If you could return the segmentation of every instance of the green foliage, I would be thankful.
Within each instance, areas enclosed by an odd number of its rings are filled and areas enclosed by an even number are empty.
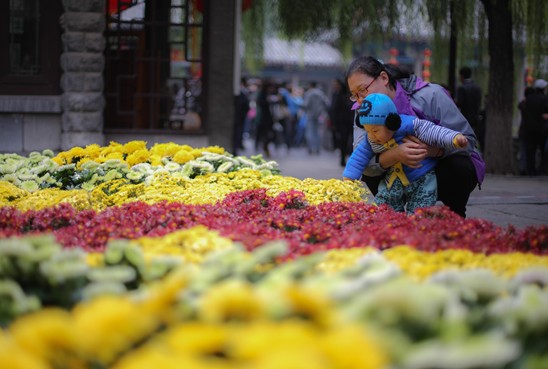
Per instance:
[[[161,279],[174,270],[180,263],[171,257],[157,258],[146,264],[142,249],[127,240],[116,240],[109,243],[104,253],[104,266],[91,268],[86,261],[86,253],[80,249],[63,249],[51,234],[0,239],[0,326],[5,326],[18,316],[35,311],[47,306],[54,306],[70,309],[78,302],[106,294],[121,294],[136,290],[149,282]]]
[[[457,65],[473,65],[475,78],[486,86],[487,70],[482,66],[487,58],[487,21],[482,0],[352,0],[341,1],[319,0],[280,0],[268,2],[264,0],[253,1],[253,7],[243,15],[243,32],[246,45],[245,61],[249,70],[257,71],[260,67],[262,52],[262,39],[268,26],[268,33],[276,34],[277,29],[282,36],[292,39],[313,39],[327,31],[335,31],[338,36],[334,42],[335,46],[341,51],[346,59],[352,58],[352,46],[361,43],[381,42],[400,37],[414,37],[413,29],[424,26],[424,19],[431,25],[434,31],[433,48],[433,79],[442,80],[447,78],[446,66],[438,63],[448,59],[447,50],[451,24],[456,27],[458,42]],[[523,45],[528,65],[538,72],[539,77],[548,72],[541,62],[542,55],[548,55],[548,43],[545,38],[548,33],[548,2],[541,0],[512,0],[511,4],[515,33],[516,47]],[[402,25],[406,26],[407,34],[401,34]]]
[[[546,78],[548,71],[548,66],[540,64],[542,57],[548,55],[548,43],[546,38],[548,34],[548,2],[541,0],[512,0],[512,11],[515,33],[518,42],[524,46],[528,66],[533,67],[534,71],[538,71],[537,76]],[[544,72],[544,76],[540,74]]]
[[[267,0],[254,0],[252,7],[242,14],[242,21],[241,36],[245,44],[244,55],[245,68],[254,74],[263,67],[264,43],[264,39],[266,16],[265,12],[267,5]]]
[[[336,2],[329,0],[302,0],[298,1],[290,0],[278,0],[278,11],[277,15],[280,21],[280,28],[282,33],[290,39],[313,37],[323,30],[330,29],[334,26],[334,19],[331,17],[335,10]]]

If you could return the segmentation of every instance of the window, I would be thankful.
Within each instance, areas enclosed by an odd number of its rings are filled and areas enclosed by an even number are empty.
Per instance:
[[[201,72],[202,68],[203,20],[203,9],[199,9],[196,0],[149,1],[143,0],[109,0],[106,14],[105,87],[106,106],[105,111],[105,131],[141,130],[182,131],[201,131],[202,111],[201,107],[202,85]]]
[[[62,11],[61,0],[44,1],[36,0],[7,0],[0,2],[0,48],[8,52],[0,53],[0,94],[9,95],[51,95],[60,94],[60,83],[61,69],[60,62],[62,30],[59,21]]]

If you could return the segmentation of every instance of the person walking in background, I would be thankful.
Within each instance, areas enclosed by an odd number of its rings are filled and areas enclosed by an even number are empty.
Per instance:
[[[485,173],[485,164],[476,146],[477,139],[473,130],[454,102],[440,85],[426,82],[414,75],[405,74],[395,67],[386,65],[371,56],[356,58],[347,68],[346,78],[351,94],[351,100],[356,102],[355,106],[359,106],[365,97],[372,93],[382,93],[388,95],[394,102],[399,114],[413,115],[421,119],[425,119],[463,134],[468,140],[467,151],[433,148],[423,143],[415,137],[409,136],[398,146],[375,156],[366,170],[362,178],[367,184],[372,193],[376,195],[378,184],[385,173],[385,169],[399,162],[413,168],[427,156],[440,158],[436,167],[436,174],[438,186],[438,199],[461,217],[466,217],[466,207],[470,194],[478,184],[482,183]],[[364,129],[354,124],[354,150],[365,139],[366,133]]]
[[[286,120],[285,133],[285,138],[286,144],[288,149],[295,145],[295,140],[301,109],[303,106],[302,87],[296,86],[287,85],[286,87],[282,87],[279,91],[284,100],[287,107],[288,112],[288,116]]]
[[[457,105],[477,136],[479,144],[479,148],[483,151],[485,150],[485,127],[481,115],[482,89],[471,79],[472,72],[470,68],[464,65],[459,72],[459,78],[461,83],[456,92],[455,101]]]
[[[366,131],[366,137],[353,152],[343,173],[345,179],[360,179],[363,171],[373,156],[400,144],[403,138],[409,135],[413,135],[425,143],[433,147],[442,147],[448,149],[462,149],[469,143],[465,136],[460,133],[438,125],[426,120],[422,120],[410,115],[398,114],[396,107],[391,99],[387,95],[375,93],[367,96],[363,101],[358,111],[359,123]],[[438,160],[431,158],[425,158],[412,168],[398,162],[389,168],[383,180],[379,185],[375,200],[377,204],[388,204],[396,211],[401,212],[414,213],[417,208],[435,206],[437,199],[437,186],[436,175],[434,169]]]
[[[533,91],[527,95],[520,110],[522,112],[523,136],[525,146],[526,168],[526,174],[532,176],[544,173],[546,168],[542,168],[544,164],[543,160],[546,141],[546,135],[548,115],[548,97],[543,93],[548,84],[544,79],[537,79],[533,85]],[[537,171],[537,151],[540,151],[541,162]]]
[[[527,166],[525,136],[525,120],[524,122],[525,114],[525,109],[527,97],[531,94],[536,90],[531,86],[525,88],[524,94],[524,98],[518,103],[518,108],[520,112],[521,118],[519,127],[518,131],[519,153],[518,169],[520,175],[527,175]]]
[[[352,153],[352,124],[354,116],[352,109],[353,104],[349,99],[350,94],[345,83],[338,79],[333,80],[333,91],[331,100],[331,104],[329,108],[329,115],[335,139],[335,148],[340,150],[340,165],[344,167],[346,164],[347,157]]]
[[[249,94],[247,87],[246,79],[242,77],[240,81],[240,90],[239,95],[235,96],[234,117],[234,129],[232,151],[233,155],[237,155],[239,151],[244,150],[243,140],[244,128],[246,123],[247,115],[249,111],[250,107],[250,103]]]
[[[327,111],[329,104],[329,100],[323,91],[317,87],[317,84],[314,80],[310,85],[309,89],[304,93],[304,108],[306,115],[305,137],[308,150],[310,154],[319,154],[321,144],[320,131],[320,127]]]
[[[543,154],[541,157],[540,175],[541,174],[545,175],[548,174],[548,112],[543,113],[543,135],[544,143]],[[539,84],[545,86],[542,90],[543,94],[545,95],[545,99],[548,100],[546,96],[547,91],[546,90],[548,83],[544,80],[540,80]]]
[[[276,85],[270,80],[263,81],[261,90],[257,98],[257,107],[258,123],[255,140],[255,150],[259,152],[259,147],[262,147],[264,154],[268,159],[270,156],[269,144],[275,140],[275,133],[273,128],[274,124],[274,120],[272,114],[271,103],[274,97],[276,99],[277,90]]]

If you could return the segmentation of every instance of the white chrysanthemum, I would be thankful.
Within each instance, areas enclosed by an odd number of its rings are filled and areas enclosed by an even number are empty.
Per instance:
[[[38,184],[36,181],[28,180],[29,181],[25,181],[21,182],[20,187],[21,188],[29,192],[34,192],[38,190],[39,188]]]
[[[132,180],[130,181],[136,182],[141,181],[145,175],[145,173],[137,171],[130,171],[130,172],[126,174],[127,179]]]
[[[10,174],[6,174],[1,177],[2,180],[9,182],[17,186],[19,186],[19,185],[21,182],[17,176],[13,173],[8,173]]]
[[[251,160],[247,158],[243,157],[237,157],[237,159],[243,166],[253,169],[257,168],[256,167],[256,163]]]
[[[165,174],[169,174],[170,172],[168,170],[163,167],[159,167],[154,171],[154,175]]]
[[[169,163],[165,164],[164,169],[165,169],[170,172],[175,172],[180,170],[181,168],[181,167],[178,163],[172,162],[167,162]]]
[[[58,167],[57,170],[57,171],[61,171],[75,169],[76,165],[73,163],[69,163],[71,164],[66,164]]]
[[[47,172],[48,168],[44,164],[40,163],[40,164],[34,167],[30,168],[30,172],[33,174],[37,175],[41,175],[42,173]]]
[[[122,174],[118,171],[115,169],[111,169],[111,170],[107,172],[104,178],[104,181],[110,181],[110,180],[122,178]]]
[[[229,171],[234,165],[231,161],[227,161],[220,165],[217,170],[219,172],[225,173]]]
[[[105,168],[110,168],[112,169],[117,168],[122,164],[121,160],[117,159],[110,159],[106,161],[100,166],[103,166]]]
[[[148,163],[141,163],[137,164],[132,167],[131,168],[132,171],[142,172],[143,173],[147,173],[151,174],[152,172],[152,166]]]
[[[0,174],[4,175],[8,174],[12,174],[16,172],[17,170],[17,165],[13,164],[11,164],[5,163],[7,164],[0,165]]]
[[[18,172],[17,174],[18,178],[22,181],[34,181],[38,179],[38,176],[35,174],[29,172],[21,173]]]
[[[55,155],[53,151],[49,149],[46,149],[42,151],[42,155],[46,156],[50,158],[53,158]]]
[[[100,165],[100,164],[94,161],[88,161],[81,165],[82,169],[87,170],[93,170],[97,169]]]

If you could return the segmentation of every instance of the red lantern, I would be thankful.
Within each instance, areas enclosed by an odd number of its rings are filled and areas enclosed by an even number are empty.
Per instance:
[[[424,69],[422,73],[423,79],[428,82],[430,79],[431,75],[430,68],[431,64],[430,57],[432,53],[430,49],[426,48],[424,51],[424,59],[423,63]]]
[[[389,62],[390,63],[396,65],[398,64],[397,57],[397,56],[399,53],[398,49],[394,48],[390,48],[389,52],[391,56]]]
[[[525,69],[526,74],[525,81],[527,86],[531,86],[534,80],[533,73],[533,68],[527,67]]]

